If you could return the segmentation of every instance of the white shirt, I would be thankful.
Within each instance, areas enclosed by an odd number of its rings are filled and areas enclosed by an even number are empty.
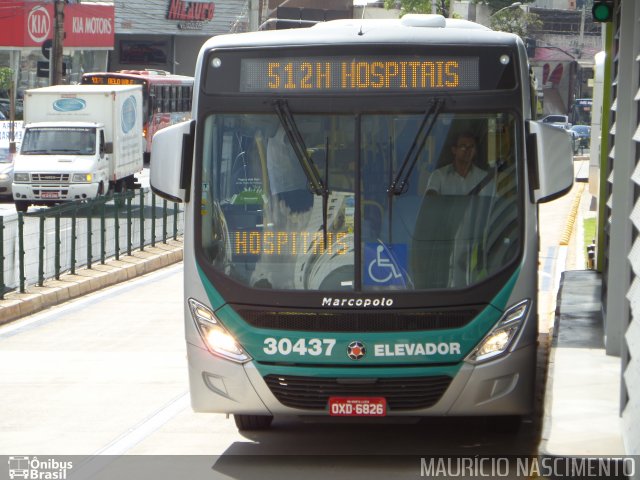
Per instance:
[[[426,191],[432,190],[439,194],[450,195],[466,195],[487,176],[487,172],[472,164],[466,176],[462,176],[458,174],[453,165],[449,164],[434,171],[429,178]],[[491,194],[493,189],[492,182],[490,182],[482,188],[481,194]]]

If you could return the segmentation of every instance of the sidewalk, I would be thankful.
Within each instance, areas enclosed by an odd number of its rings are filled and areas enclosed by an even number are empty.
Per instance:
[[[543,457],[566,458],[585,456],[622,456],[625,452],[621,434],[620,403],[620,358],[605,355],[603,325],[601,311],[601,277],[597,271],[585,270],[584,237],[582,225],[584,218],[595,215],[589,209],[591,197],[586,188],[581,193],[581,200],[573,220],[572,237],[568,244],[567,263],[564,267],[557,265],[563,270],[558,291],[545,392],[542,437],[538,447],[538,454]],[[576,182],[588,181],[588,160],[576,169]]]
[[[130,255],[121,255],[119,260],[111,259],[104,264],[94,263],[91,269],[83,268],[77,269],[75,275],[67,274],[61,275],[59,280],[54,279],[45,281],[43,287],[33,286],[28,286],[25,293],[12,292],[5,295],[4,300],[0,300],[0,325],[22,317],[30,315],[63,302],[74,299],[112,285],[137,277],[178,262],[183,260],[183,242],[179,240],[168,240],[166,244],[159,242],[155,247],[147,246],[143,251],[137,250]]]

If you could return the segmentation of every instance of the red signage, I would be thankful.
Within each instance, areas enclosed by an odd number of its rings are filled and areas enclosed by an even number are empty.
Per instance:
[[[52,19],[47,9],[43,6],[36,6],[30,10],[27,16],[27,32],[30,39],[36,44],[40,44],[52,36]]]
[[[114,14],[114,6],[90,4],[68,4],[65,8],[65,13],[64,30],[66,34],[64,45],[70,47],[108,47],[113,48],[114,44],[115,27]]]
[[[208,21],[214,18],[215,2],[193,2],[178,0],[171,0],[169,6],[166,18],[170,20],[185,21]]]
[[[45,40],[53,38],[54,24],[54,3],[37,2],[14,0],[5,0],[2,5],[3,15],[0,16],[0,45],[12,47],[40,47]],[[110,5],[82,4],[66,4],[64,11],[65,16],[63,29],[65,33],[64,47],[84,48],[98,47],[105,48],[113,48],[115,31],[114,16],[114,6]]]

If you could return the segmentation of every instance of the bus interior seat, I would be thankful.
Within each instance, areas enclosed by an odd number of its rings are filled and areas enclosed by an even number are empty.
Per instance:
[[[410,245],[410,266],[415,289],[436,288],[445,288],[453,285],[455,255],[464,250],[469,249],[475,244],[482,243],[493,198],[480,196],[437,195],[433,196],[425,196],[418,212]],[[462,267],[469,268],[465,259]]]

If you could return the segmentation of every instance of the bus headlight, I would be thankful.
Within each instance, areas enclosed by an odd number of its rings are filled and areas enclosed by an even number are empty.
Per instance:
[[[84,173],[82,174],[73,174],[72,178],[72,182],[77,183],[90,183],[92,180],[92,174],[88,173]]]
[[[465,360],[471,363],[480,363],[494,358],[507,352],[514,339],[527,316],[530,304],[530,300],[524,300],[507,310],[493,328],[467,357]]]
[[[204,342],[211,353],[229,360],[239,363],[244,363],[252,359],[240,346],[235,339],[224,327],[219,321],[211,310],[200,302],[190,298],[188,303],[192,317]]]

